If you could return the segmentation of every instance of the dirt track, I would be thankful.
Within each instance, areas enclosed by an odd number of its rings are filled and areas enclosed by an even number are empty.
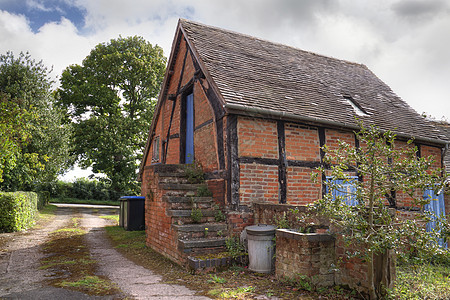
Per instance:
[[[99,217],[103,215],[118,214],[118,208],[86,205],[58,205],[55,218],[45,226],[22,233],[0,234],[0,239],[6,241],[0,249],[0,298],[5,299],[126,299],[209,299],[205,297],[194,296],[194,292],[183,286],[162,284],[160,277],[149,270],[139,266],[126,259],[112,247],[105,236],[103,227],[111,222]],[[45,282],[57,275],[48,270],[41,269],[39,260],[43,258],[42,246],[48,239],[50,233],[67,225],[74,216],[81,217],[80,226],[87,232],[84,237],[91,253],[92,258],[98,262],[98,274],[106,277],[120,288],[123,293],[107,296],[91,296],[75,291],[48,286]]]

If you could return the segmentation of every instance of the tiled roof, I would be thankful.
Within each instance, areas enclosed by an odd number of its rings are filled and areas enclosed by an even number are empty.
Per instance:
[[[180,20],[180,26],[220,92],[226,105],[288,114],[292,116],[304,117],[325,122],[335,122],[352,126],[356,126],[355,116],[361,119],[367,124],[374,124],[383,129],[390,129],[402,135],[435,140],[446,139],[434,125],[415,111],[364,65],[324,56],[230,31],[185,20]]]
[[[450,139],[450,123],[439,121],[438,122],[434,122],[436,126],[440,129],[443,134],[447,136],[448,139]],[[444,165],[446,169],[447,174],[450,176],[450,149],[445,153],[444,160]]]

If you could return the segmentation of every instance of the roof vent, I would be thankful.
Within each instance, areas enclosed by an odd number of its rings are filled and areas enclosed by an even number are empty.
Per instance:
[[[344,99],[346,99],[348,104],[350,104],[355,112],[358,116],[369,116],[369,114],[355,101],[352,97],[348,95],[343,95]]]

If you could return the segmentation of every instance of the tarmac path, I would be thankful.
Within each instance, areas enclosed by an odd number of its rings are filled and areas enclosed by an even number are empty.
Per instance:
[[[112,247],[104,232],[104,227],[111,222],[99,217],[105,215],[118,214],[118,208],[109,206],[79,205],[58,204],[54,219],[45,226],[20,233],[0,233],[0,240],[0,267],[0,299],[120,299],[175,299],[179,300],[190,299],[200,300],[209,298],[201,296],[195,296],[195,292],[181,285],[165,284],[161,282],[161,277],[149,270],[135,264],[124,257]],[[71,219],[81,214],[80,226],[86,231],[85,240],[90,249],[92,258],[98,262],[99,274],[107,277],[121,289],[124,295],[102,296],[90,296],[82,293],[61,288],[57,288],[46,285],[44,280],[51,278],[54,274],[49,271],[40,269],[39,260],[44,257],[42,246],[46,241],[49,234],[69,223]]]

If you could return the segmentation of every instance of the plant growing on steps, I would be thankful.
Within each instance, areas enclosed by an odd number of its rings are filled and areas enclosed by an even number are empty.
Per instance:
[[[198,187],[197,190],[197,196],[200,197],[210,197],[212,196],[212,192],[210,191],[206,185]]]
[[[225,243],[227,251],[231,256],[234,259],[242,255],[246,254],[244,245],[240,243],[239,237],[237,236],[231,236],[226,239]]]
[[[194,223],[200,223],[203,216],[203,214],[200,208],[198,208],[197,203],[196,204],[193,198],[191,198],[192,206],[191,215],[190,215],[193,222]]]
[[[186,164],[185,167],[185,174],[187,175],[187,179],[188,183],[193,184],[201,183],[204,182],[205,176],[201,164],[196,161],[194,161],[190,164]]]
[[[224,214],[220,208],[219,205],[216,204],[214,205],[215,213],[214,217],[216,222],[223,222],[227,219],[226,218]]]

